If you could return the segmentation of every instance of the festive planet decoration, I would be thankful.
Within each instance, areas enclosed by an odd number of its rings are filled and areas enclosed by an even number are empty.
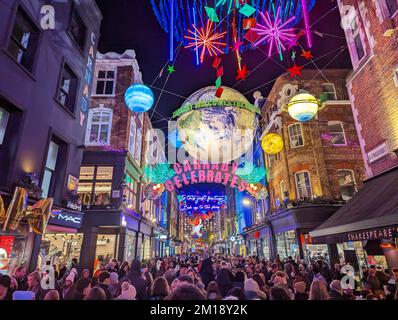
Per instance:
[[[151,89],[145,85],[141,84],[134,84],[127,89],[125,93],[125,102],[128,108],[132,111],[138,113],[142,113],[147,111],[153,106],[154,100],[154,95]]]
[[[174,129],[170,131],[168,135],[168,139],[169,143],[171,143],[176,149],[180,148],[182,144],[181,139],[180,141],[178,134],[178,130],[176,129]]]
[[[282,137],[278,134],[274,133],[269,133],[263,137],[261,145],[265,153],[270,154],[277,154],[282,151],[283,147],[283,141]]]
[[[251,183],[249,184],[248,184],[246,189],[248,193],[256,199],[259,200],[263,200],[267,198],[268,197],[268,193],[267,189],[263,184],[259,183]]]
[[[306,122],[310,120],[317,114],[319,107],[319,103],[317,99],[312,95],[305,92],[303,92],[296,95],[292,98],[288,104],[287,109],[288,107],[288,112],[292,118],[298,121],[302,122]]]
[[[201,89],[191,95],[184,103],[180,109],[186,112],[180,113],[177,122],[178,133],[185,150],[194,158],[204,162],[217,163],[226,163],[238,158],[243,154],[247,152],[252,145],[255,133],[258,126],[258,119],[251,106],[254,108],[241,93],[231,88],[223,87],[222,99],[215,98],[215,93],[218,89],[214,86],[210,86]]]

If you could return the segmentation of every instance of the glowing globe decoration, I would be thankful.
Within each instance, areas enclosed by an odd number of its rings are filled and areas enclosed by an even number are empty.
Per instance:
[[[317,114],[319,107],[319,103],[317,99],[312,95],[308,93],[304,92],[296,95],[292,98],[288,104],[288,112],[292,118],[298,121],[302,122],[306,122],[310,120]]]
[[[220,99],[215,97],[216,87],[210,86],[201,89],[191,95],[184,103],[181,108],[190,105],[199,103],[207,105],[205,107],[195,108],[184,113],[177,119],[177,125],[179,137],[183,144],[184,149],[194,158],[203,162],[216,163],[224,163],[229,162],[238,158],[252,147],[254,136],[258,126],[258,119],[255,112],[244,108],[224,104],[224,101],[240,103],[250,105],[247,99],[239,92],[231,88],[223,87],[224,90]],[[218,105],[213,105],[213,101],[220,101]]]
[[[168,141],[177,149],[181,147],[182,145],[182,143],[178,135],[178,131],[177,129],[173,129],[173,130],[169,132],[168,137]]]
[[[125,102],[127,106],[132,112],[141,113],[148,111],[152,107],[154,103],[154,94],[150,88],[142,84],[134,84],[127,89],[125,93]]]
[[[277,154],[282,151],[283,147],[283,141],[282,137],[278,134],[274,133],[269,133],[263,137],[261,144],[263,149],[265,153],[273,155],[273,154]]]

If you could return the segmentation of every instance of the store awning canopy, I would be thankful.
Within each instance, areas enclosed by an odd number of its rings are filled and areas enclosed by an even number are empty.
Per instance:
[[[317,228],[309,233],[315,243],[335,243],[359,240],[371,240],[387,238],[397,236],[398,232],[398,167],[366,181],[363,186],[355,196],[332,216]]]

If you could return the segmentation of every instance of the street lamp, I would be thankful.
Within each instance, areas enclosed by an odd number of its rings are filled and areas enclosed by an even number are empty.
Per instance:
[[[251,202],[250,199],[246,198],[242,200],[242,204],[247,207],[250,207],[251,206]]]

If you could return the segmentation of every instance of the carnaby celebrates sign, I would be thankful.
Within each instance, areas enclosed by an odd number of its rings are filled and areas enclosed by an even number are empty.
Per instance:
[[[243,191],[246,189],[247,183],[235,174],[238,165],[233,162],[231,164],[227,163],[219,164],[203,164],[196,160],[193,164],[186,160],[181,164],[176,162],[173,167],[176,174],[174,177],[168,180],[164,183],[167,190],[171,192],[173,190],[182,188],[184,185],[188,185],[200,183],[219,183],[232,188],[237,187],[239,191]]]

